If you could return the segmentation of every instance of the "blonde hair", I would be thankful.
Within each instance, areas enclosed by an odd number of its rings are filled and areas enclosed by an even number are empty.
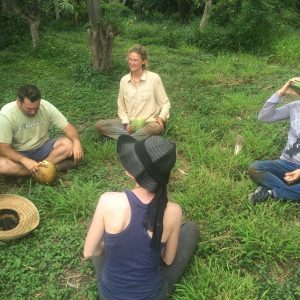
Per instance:
[[[129,57],[129,56],[132,52],[136,53],[141,56],[142,61],[145,61],[145,65],[144,63],[142,67],[143,69],[147,69],[148,67],[148,58],[147,53],[145,47],[139,44],[137,44],[133,46],[128,50],[127,56]]]

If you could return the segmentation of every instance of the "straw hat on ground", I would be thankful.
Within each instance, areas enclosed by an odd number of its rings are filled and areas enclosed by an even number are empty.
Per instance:
[[[22,196],[10,194],[0,194],[0,240],[5,241],[12,240],[23,236],[27,234],[38,226],[40,220],[38,211],[34,204],[30,201]]]

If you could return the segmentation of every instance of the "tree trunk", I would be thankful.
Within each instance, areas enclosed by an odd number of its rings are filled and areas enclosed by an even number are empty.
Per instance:
[[[204,32],[205,28],[207,25],[210,15],[212,4],[212,0],[205,0],[205,7],[202,18],[201,19],[199,28],[200,30],[200,32]]]
[[[100,30],[97,28],[93,28],[90,32],[91,37],[90,39],[91,43],[92,61],[92,66],[98,71],[100,71],[101,63],[101,59],[100,52],[101,54],[100,45]]]
[[[60,18],[60,9],[59,5],[58,0],[54,0],[55,12],[56,20],[59,20]]]
[[[101,38],[101,53],[102,59],[100,68],[101,72],[103,70],[107,70],[109,67],[109,63],[112,52],[114,40],[114,34],[113,30],[111,26],[108,26],[106,30],[101,29],[100,40]]]
[[[30,28],[32,40],[33,47],[35,48],[39,46],[40,42],[39,34],[38,29],[40,22],[40,20],[30,20]]]
[[[91,49],[92,55],[92,67],[98,71],[103,71],[109,69],[109,61],[111,56],[115,34],[114,33],[112,26],[104,27],[101,23],[101,17],[100,0],[87,0],[88,6],[90,23],[92,28],[89,32],[90,36]]]

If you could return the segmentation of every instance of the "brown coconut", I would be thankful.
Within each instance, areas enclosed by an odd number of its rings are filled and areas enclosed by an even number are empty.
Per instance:
[[[51,184],[54,180],[56,176],[56,169],[55,165],[51,162],[45,160],[38,166],[38,170],[37,171],[33,173],[33,176],[34,180],[40,183],[42,183]]]

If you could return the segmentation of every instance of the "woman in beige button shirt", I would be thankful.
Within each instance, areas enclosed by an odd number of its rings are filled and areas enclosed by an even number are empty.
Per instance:
[[[166,93],[161,79],[159,75],[146,69],[148,60],[146,51],[144,47],[140,45],[136,45],[128,50],[128,64],[130,69],[130,73],[126,75],[121,79],[118,100],[118,113],[119,119],[100,120],[96,124],[96,129],[102,134],[111,138],[116,139],[123,134],[133,135],[138,141],[152,135],[159,135],[164,129],[165,123],[169,116],[170,102]],[[138,118],[141,128],[134,128],[139,127],[135,123]]]

